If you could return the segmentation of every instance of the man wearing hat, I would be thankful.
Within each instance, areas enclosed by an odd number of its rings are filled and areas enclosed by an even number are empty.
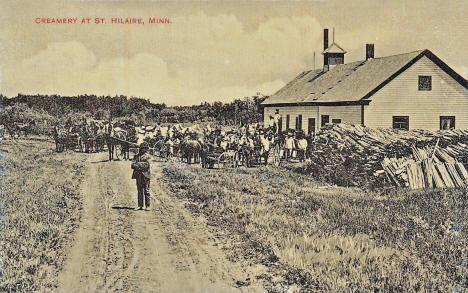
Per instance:
[[[150,186],[150,155],[147,153],[149,149],[148,143],[144,142],[140,144],[138,153],[135,157],[130,167],[133,169],[132,179],[136,179],[136,183],[138,192],[138,209],[142,210],[145,205],[145,210],[149,210],[150,204],[150,194],[149,190]]]

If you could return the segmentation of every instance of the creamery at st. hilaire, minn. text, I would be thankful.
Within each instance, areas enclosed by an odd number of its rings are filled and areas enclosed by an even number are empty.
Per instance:
[[[145,24],[145,22],[143,18],[121,18],[115,17],[117,18],[111,18],[111,23],[114,24]],[[149,17],[147,23],[152,24],[168,24],[172,23],[170,18],[165,18]]]

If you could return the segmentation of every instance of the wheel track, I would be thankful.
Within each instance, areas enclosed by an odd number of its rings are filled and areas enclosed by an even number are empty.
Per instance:
[[[82,222],[77,232],[75,244],[70,251],[64,270],[61,274],[57,292],[234,292],[264,292],[259,284],[238,289],[234,287],[237,280],[243,281],[253,276],[250,268],[228,261],[223,251],[218,248],[215,237],[207,230],[204,219],[192,215],[177,198],[166,190],[160,180],[162,163],[153,163],[151,189],[153,210],[148,212],[130,210],[136,204],[136,188],[134,181],[130,179],[131,173],[129,162],[106,162],[104,163],[90,163],[87,179],[83,187],[84,203]],[[92,160],[98,162],[100,155],[92,155]]]

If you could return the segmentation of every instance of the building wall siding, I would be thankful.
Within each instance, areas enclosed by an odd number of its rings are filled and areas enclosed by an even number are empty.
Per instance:
[[[329,121],[332,122],[332,119],[341,119],[341,123],[356,124],[361,124],[361,105],[357,105],[353,106],[320,106],[319,115],[330,115]]]
[[[365,114],[364,121],[366,126],[375,128],[380,127],[387,128],[392,126],[392,122],[393,116],[409,116],[409,129],[416,129],[438,130],[440,127],[440,116],[455,116],[455,128],[460,129],[468,129],[468,90],[461,85],[441,69],[427,57],[423,57],[418,61],[372,96],[370,105],[365,106]],[[432,76],[432,91],[418,91],[418,75],[428,75]]]
[[[264,107],[264,125],[268,127],[269,117],[275,114],[276,109],[279,109],[279,112],[282,117],[282,129],[286,130],[286,115],[290,114],[290,124],[288,128],[295,129],[296,125],[296,118],[298,115],[302,115],[302,130],[306,133],[308,133],[308,118],[315,118],[315,131],[319,130],[321,123],[321,115],[329,115],[329,122],[331,123],[333,119],[341,119],[342,123],[357,124],[361,124],[361,105],[355,106],[301,106],[279,107]]]
[[[268,126],[270,114],[272,117],[275,113],[276,109],[279,109],[279,112],[282,117],[282,129],[286,131],[286,115],[290,114],[290,124],[288,128],[295,129],[296,125],[296,118],[298,115],[302,115],[302,129],[306,134],[308,131],[308,118],[316,118],[316,129],[319,122],[317,121],[318,111],[318,106],[292,106],[288,107],[264,107],[264,125]]]

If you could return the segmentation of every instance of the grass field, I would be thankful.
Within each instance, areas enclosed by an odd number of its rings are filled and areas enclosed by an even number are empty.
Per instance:
[[[367,292],[371,291],[394,292],[417,291],[438,292],[468,292],[468,196],[466,190],[387,191],[380,193],[357,189],[324,186],[308,177],[283,168],[260,167],[256,169],[210,170],[179,164],[167,164],[163,169],[165,183],[174,194],[185,201],[187,207],[195,214],[202,213],[213,230],[226,238],[224,245],[231,261],[243,260],[253,264],[260,263],[268,267],[271,273],[255,276],[265,280],[266,287],[273,293],[297,283],[305,292]],[[57,273],[63,266],[64,252],[79,221],[82,202],[79,194],[86,160],[90,155],[73,153],[55,154],[53,143],[37,140],[20,140],[12,142],[4,142],[0,147],[0,245],[0,291],[28,292],[56,288]]]
[[[77,224],[81,202],[79,195],[79,188],[83,175],[84,156],[76,154],[55,154],[53,143],[37,140],[18,140],[1,143],[0,150],[4,176],[0,180],[0,196],[2,210],[4,214],[0,248],[2,256],[1,262],[2,272],[0,276],[0,291],[31,292],[40,289],[53,288],[56,283],[56,275],[63,262],[63,249],[67,244]]]
[[[180,167],[168,165],[164,170],[166,182],[174,193],[187,201],[186,205],[195,213],[203,213],[213,228],[222,231],[232,239],[237,239],[229,248],[233,260],[240,258],[267,265],[281,276],[278,282],[297,284],[305,291],[347,292],[364,291],[403,292],[407,291],[448,292],[465,292],[468,288],[468,198],[466,190],[431,190],[412,192],[401,190],[381,194],[355,189],[328,187],[321,186],[308,177],[283,169],[268,168],[227,170],[207,170],[196,167]]]

